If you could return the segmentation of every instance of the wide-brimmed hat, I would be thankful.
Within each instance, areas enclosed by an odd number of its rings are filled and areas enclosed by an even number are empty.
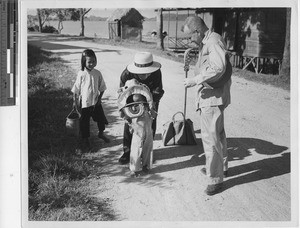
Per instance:
[[[127,68],[129,72],[136,74],[145,74],[152,73],[156,71],[161,68],[161,64],[157,62],[153,61],[153,56],[151,53],[147,52],[138,52],[140,53],[136,53],[134,57],[134,62],[128,65]]]
[[[146,103],[148,103],[150,108],[154,107],[153,106],[153,98],[151,93],[149,89],[146,85],[139,83],[136,79],[132,79],[128,81],[127,80],[125,86],[121,88],[123,90],[122,91],[119,95],[117,103],[118,103],[119,111],[128,105],[127,101],[130,96],[135,94],[144,96],[146,100]],[[143,103],[143,102],[139,101],[141,102],[130,102],[130,104]]]

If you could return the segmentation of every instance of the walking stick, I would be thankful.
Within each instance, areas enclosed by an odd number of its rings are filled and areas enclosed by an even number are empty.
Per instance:
[[[184,53],[184,64],[185,78],[187,78],[189,69],[189,67],[192,57],[192,51],[196,48],[191,48],[187,49]],[[187,92],[187,88],[185,87],[184,104],[184,117],[186,114],[186,106]]]

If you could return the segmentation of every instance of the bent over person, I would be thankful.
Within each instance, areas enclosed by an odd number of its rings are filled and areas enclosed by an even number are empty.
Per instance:
[[[162,97],[164,93],[162,82],[162,76],[160,68],[161,68],[161,64],[153,60],[153,55],[148,52],[137,52],[134,57],[134,62],[128,65],[122,73],[120,77],[120,88],[125,86],[127,80],[136,79],[140,83],[146,85],[149,89],[152,95],[153,99],[153,106],[156,112],[158,112],[159,102]],[[131,147],[132,137],[128,123],[125,123],[124,127],[123,140],[123,155],[119,159],[120,164],[129,164]],[[152,127],[153,139],[156,131],[156,118],[154,118],[152,123]]]
[[[230,92],[232,68],[226,49],[226,45],[222,37],[209,29],[201,18],[197,16],[192,16],[187,18],[182,27],[182,31],[191,36],[191,41],[199,45],[199,56],[195,68],[195,77],[184,79],[184,87],[197,87],[197,108],[200,112],[201,134],[206,160],[206,167],[200,171],[208,176],[209,182],[205,192],[209,195],[213,195],[221,191],[224,175],[227,176],[228,169],[227,150],[227,144],[224,126],[224,110],[230,103]]]

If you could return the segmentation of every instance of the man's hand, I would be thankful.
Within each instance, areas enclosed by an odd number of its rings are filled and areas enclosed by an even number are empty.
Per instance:
[[[194,78],[185,78],[183,83],[185,87],[188,87],[186,88],[191,87],[192,87],[196,85],[196,82]]]

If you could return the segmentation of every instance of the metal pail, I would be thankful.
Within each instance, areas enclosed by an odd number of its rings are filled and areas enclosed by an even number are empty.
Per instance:
[[[80,119],[81,115],[80,114],[76,108],[73,108],[73,109],[69,114],[66,119],[66,125],[68,135],[79,136],[80,130]]]

